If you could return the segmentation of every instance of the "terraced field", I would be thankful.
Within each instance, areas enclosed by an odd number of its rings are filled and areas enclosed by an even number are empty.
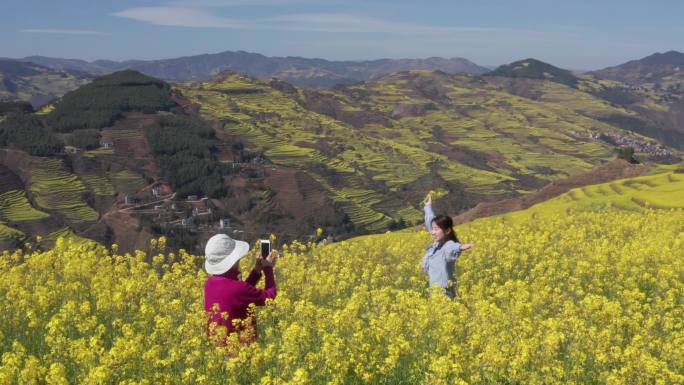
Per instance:
[[[390,218],[381,213],[368,208],[367,206],[360,205],[352,202],[342,207],[342,209],[349,217],[352,222],[365,227],[369,231],[377,231],[386,228],[390,221]]]
[[[99,214],[83,200],[82,195],[86,190],[85,184],[76,176],[67,171],[61,159],[33,157],[31,161],[31,173],[29,190],[40,208],[57,213],[65,218],[69,223],[77,224],[97,221]]]
[[[137,139],[143,139],[144,135],[141,130],[131,129],[107,129],[102,132],[109,137],[114,140]]]
[[[117,193],[125,193],[132,192],[136,191],[141,188],[145,185],[145,181],[141,175],[135,172],[128,170],[125,170],[108,175],[113,187]],[[100,187],[109,188],[104,185],[106,184],[101,184]]]
[[[414,197],[437,188],[461,192],[460,196],[449,196],[457,206],[470,202],[531,192],[551,181],[585,172],[616,156],[614,145],[588,138],[591,132],[625,132],[600,120],[601,116],[632,113],[585,92],[606,86],[593,78],[582,79],[579,89],[552,82],[529,79],[481,78],[448,75],[429,71],[411,71],[394,74],[373,82],[319,91],[279,87],[267,81],[231,74],[211,82],[176,85],[184,96],[201,106],[200,113],[208,119],[221,122],[225,133],[245,139],[250,150],[261,151],[274,163],[303,170],[313,177],[327,190],[334,201],[343,203],[344,210],[354,222],[370,228],[379,228],[393,220],[403,219],[410,222],[421,216]],[[523,83],[527,94],[514,92]],[[352,174],[358,177],[352,184],[346,176]]]
[[[34,208],[28,200],[24,191],[16,190],[13,190],[0,194],[0,219],[13,222],[18,222],[35,220],[49,217],[49,214]]]
[[[114,149],[110,148],[102,148],[93,150],[85,151],[83,155],[88,158],[93,158],[100,157],[111,156],[115,155]]]
[[[207,313],[201,304],[207,275],[199,268],[205,257],[165,251],[168,239],[158,238],[128,255],[98,244],[59,240],[49,250],[6,253],[0,267],[0,303],[5,304],[0,322],[4,346],[2,373],[5,383],[30,383],[219,384],[230,378],[229,384],[382,384],[483,385],[506,384],[546,385],[587,384],[672,385],[684,383],[683,275],[684,209],[628,212],[610,208],[596,212],[574,212],[563,216],[552,203],[550,218],[533,218],[527,210],[521,223],[505,223],[499,218],[484,218],[457,227],[459,238],[477,246],[460,254],[453,265],[454,279],[449,282],[450,299],[440,287],[431,287],[419,261],[431,239],[423,227],[363,236],[320,247],[295,242],[284,248],[278,267],[278,297],[257,312],[259,342],[241,345],[240,339],[253,337],[254,329],[226,336],[221,325],[212,339],[206,337]],[[681,194],[671,170],[658,170],[654,175],[616,183],[617,191],[626,191],[630,184],[640,190],[672,188],[671,192]],[[609,185],[588,187],[576,204],[612,194]],[[347,190],[351,200],[363,194]]]
[[[103,176],[92,174],[85,174],[80,176],[81,179],[88,189],[96,195],[107,196],[114,195],[116,192],[112,183],[109,179]]]
[[[383,231],[400,223],[419,223],[422,216],[419,200],[430,190],[440,190],[450,212],[458,213],[483,201],[490,203],[538,190],[550,182],[583,173],[616,157],[615,144],[596,133],[626,135],[639,140],[650,140],[609,123],[614,115],[634,119],[637,111],[599,95],[608,87],[621,87],[620,83],[598,80],[587,74],[570,86],[547,80],[493,76],[450,75],[429,71],[407,71],[393,74],[375,81],[321,90],[297,88],[275,80],[260,80],[234,74],[222,75],[213,81],[175,84],[178,97],[200,105],[199,113],[213,123],[221,142],[221,162],[230,163],[236,154],[236,141],[246,145],[244,155],[263,154],[270,162],[293,169],[314,179],[316,197],[326,193],[325,199],[346,214],[359,232]],[[101,133],[103,138],[114,142],[115,149],[98,149],[70,157],[80,175],[71,175],[61,160],[35,160],[26,196],[7,194],[0,216],[7,223],[54,214],[72,224],[94,222],[99,216],[82,198],[103,197],[139,190],[157,175],[142,128],[168,112],[153,114],[131,111]],[[597,207],[606,204],[632,209],[669,206],[668,192],[656,193],[665,179],[574,190],[566,196]],[[666,109],[655,98],[643,101],[642,108]],[[675,186],[681,178],[673,170],[666,183]],[[340,215],[334,219],[345,223],[345,231],[353,227]],[[22,187],[0,188],[0,194]],[[39,116],[55,107],[46,106]],[[37,207],[31,209],[27,195]]]
[[[562,105],[535,101],[487,88],[466,88],[458,83],[465,80],[456,79],[456,84],[452,85],[444,78],[445,106],[433,111],[426,111],[424,116],[402,119],[401,123],[409,126],[440,127],[441,143],[461,146],[484,153],[496,153],[504,157],[499,164],[488,162],[499,175],[515,178],[514,173],[531,175],[549,181],[591,169],[598,160],[612,157],[612,150],[603,143],[578,139],[570,135],[572,131],[586,131],[586,127],[595,127],[597,123],[607,129],[606,125],[596,122],[569,110]],[[412,103],[430,103],[429,99],[419,100],[412,96]],[[495,186],[500,180],[492,178],[483,182]],[[374,86],[381,93],[383,83],[393,79],[386,79]],[[464,103],[450,104],[450,100],[468,100]],[[539,167],[548,168],[545,173],[538,172]],[[440,138],[426,137],[426,141],[433,141]],[[407,88],[405,92],[410,95],[411,89]]]
[[[22,240],[25,238],[25,234],[22,232],[9,226],[4,222],[0,221],[0,242],[4,243],[6,242],[10,242],[14,240]]]
[[[48,236],[45,238],[51,242],[55,242],[59,238],[69,239],[75,241],[83,241],[86,239],[76,235],[72,229],[68,227],[64,227],[57,230],[46,235]]]
[[[531,207],[523,211],[506,214],[501,216],[507,220],[520,221],[529,220],[530,217],[555,216],[576,211],[596,211],[614,209],[637,212],[643,212],[649,209],[666,210],[684,208],[684,173],[681,166],[660,166],[648,175],[620,180],[573,189],[562,195]]]

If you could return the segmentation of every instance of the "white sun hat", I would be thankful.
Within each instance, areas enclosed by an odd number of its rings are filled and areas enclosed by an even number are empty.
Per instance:
[[[250,245],[246,242],[235,240],[224,234],[217,234],[210,238],[207,243],[205,249],[205,269],[207,273],[214,275],[222,274],[231,269],[236,262],[245,256],[249,251]]]

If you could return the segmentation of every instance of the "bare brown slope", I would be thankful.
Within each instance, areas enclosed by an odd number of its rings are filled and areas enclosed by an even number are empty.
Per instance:
[[[539,191],[535,193],[496,202],[483,202],[478,204],[473,208],[464,212],[453,218],[455,224],[460,224],[472,221],[479,218],[503,214],[528,208],[536,204],[558,196],[574,188],[595,184],[604,183],[618,179],[636,177],[644,174],[649,170],[649,166],[631,164],[621,159],[617,159],[600,166],[589,172],[573,176],[566,179],[555,181],[549,184]]]

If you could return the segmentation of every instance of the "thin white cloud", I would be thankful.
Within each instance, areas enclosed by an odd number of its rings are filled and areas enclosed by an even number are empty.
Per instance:
[[[363,15],[331,13],[307,13],[305,14],[293,14],[274,17],[269,21],[278,23],[282,29],[318,32],[365,33],[381,33],[395,35],[446,37],[460,36],[464,38],[481,35],[503,34],[507,35],[512,34],[529,38],[546,38],[549,31],[539,31],[523,29],[476,27],[444,26],[438,26],[385,20]]]
[[[205,8],[222,7],[245,6],[253,7],[274,6],[279,6],[292,5],[306,3],[321,3],[314,0],[176,0],[165,3],[170,6],[189,8]]]
[[[207,28],[250,28],[250,25],[240,20],[226,18],[214,15],[210,12],[199,9],[176,7],[154,6],[156,7],[139,7],[127,9],[123,11],[114,13],[114,16],[130,19],[156,25],[169,26]]]
[[[79,35],[111,35],[111,33],[89,30],[82,30],[60,29],[22,29],[18,31],[23,33],[42,34],[56,34]]]
[[[131,8],[112,14],[116,16],[156,25],[203,28],[259,29],[287,31],[342,33],[374,33],[409,36],[452,37],[458,37],[462,39],[503,36],[515,36],[529,40],[544,39],[549,39],[549,31],[538,31],[521,29],[499,28],[485,28],[438,26],[385,20],[364,15],[335,13],[311,13],[289,14],[260,19],[234,19],[221,16],[207,9],[185,7],[162,6]],[[290,0],[261,0],[265,1],[292,1]]]

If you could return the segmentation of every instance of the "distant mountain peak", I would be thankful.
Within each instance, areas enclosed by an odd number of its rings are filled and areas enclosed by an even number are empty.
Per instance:
[[[684,53],[672,50],[662,53],[655,53],[641,59],[629,61],[619,65],[602,69],[594,72],[594,75],[599,78],[621,81],[630,84],[658,83],[673,76],[684,79]]]
[[[294,56],[280,57],[269,57],[259,54],[240,50],[190,56],[169,59],[144,61],[138,60],[131,60],[120,62],[101,60],[90,62],[76,60],[33,57],[35,63],[52,68],[69,69],[74,68],[100,75],[123,69],[134,69],[151,76],[171,81],[207,80],[224,70],[228,69],[257,78],[267,78],[276,77],[296,85],[308,87],[331,87],[337,84],[350,84],[375,79],[394,72],[413,69],[438,70],[453,74],[458,73],[481,74],[489,70],[463,58],[446,58],[436,57],[413,59],[385,59],[354,61],[335,61],[316,58],[306,58]]]
[[[663,53],[656,53],[639,60],[645,64],[656,65],[684,65],[684,53],[679,52],[673,50]]]
[[[500,76],[518,78],[527,78],[553,81],[559,83],[574,87],[577,83],[578,79],[571,71],[560,68],[534,58],[527,58],[510,63],[499,67],[493,71],[484,75],[491,76]]]

